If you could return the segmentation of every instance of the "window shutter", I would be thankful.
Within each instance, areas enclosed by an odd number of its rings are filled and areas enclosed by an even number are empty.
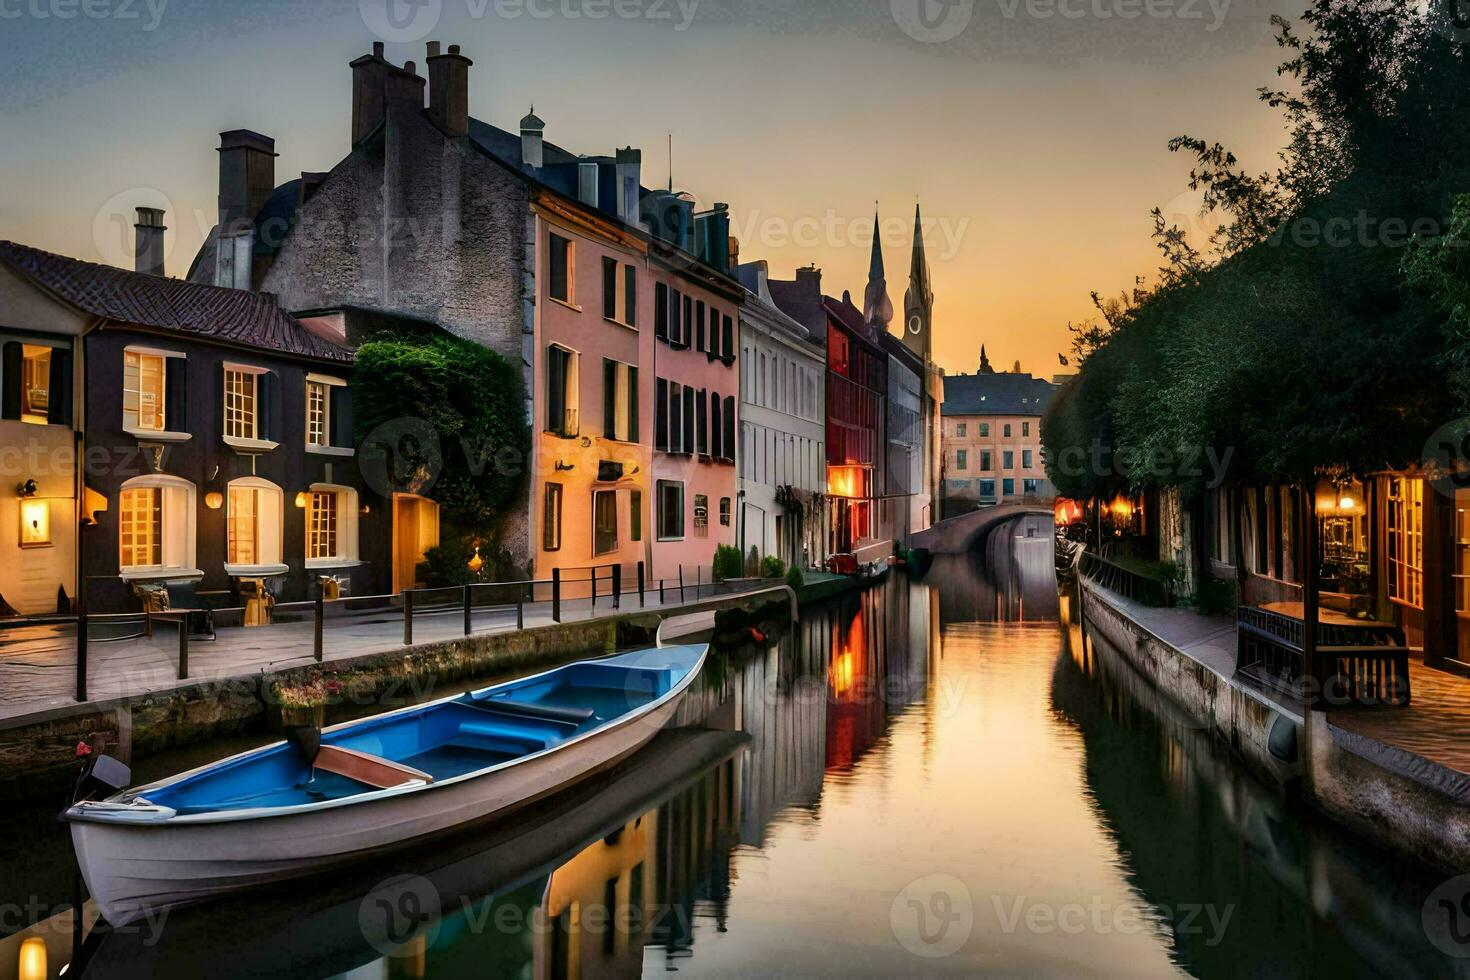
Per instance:
[[[694,450],[695,440],[695,390],[687,385],[683,391],[684,408],[683,419],[684,438],[683,443],[683,452],[687,454]]]
[[[340,448],[354,448],[354,438],[352,403],[352,389],[345,385],[335,385],[330,387],[331,445]]]
[[[724,452],[721,397],[717,392],[711,392],[709,397],[711,456],[717,458],[724,458]]]
[[[669,402],[668,381],[659,377],[656,381],[656,389],[655,448],[666,452],[669,447]]]
[[[637,294],[637,281],[636,270],[634,266],[625,266],[625,322],[631,326],[637,326],[638,322],[637,309],[638,305]]]
[[[640,438],[639,413],[639,407],[638,368],[631,365],[628,369],[628,395],[629,399],[628,412],[628,437],[631,442],[638,442]]]
[[[603,316],[608,319],[616,319],[617,307],[617,260],[607,257],[603,257]]]
[[[70,426],[72,422],[72,357],[71,350],[56,348],[51,351],[48,390],[48,423],[53,424]]]
[[[668,335],[669,342],[673,346],[678,346],[682,343],[684,331],[682,312],[685,304],[684,299],[680,291],[676,289],[671,292],[670,313],[670,321]]]
[[[706,456],[710,453],[707,405],[707,393],[706,389],[699,389],[696,405],[696,426],[697,452],[702,456]]]
[[[4,343],[0,350],[0,371],[4,371],[0,378],[0,418],[8,420],[20,420],[22,411],[23,363],[23,345],[17,341]]]
[[[703,352],[707,349],[706,312],[705,302],[701,300],[696,303],[696,350]]]
[[[565,414],[565,364],[558,348],[550,347],[547,352],[547,431],[559,432],[563,429]]]
[[[682,299],[683,307],[683,327],[679,340],[680,346],[686,349],[690,346],[691,335],[693,331],[694,305],[692,296],[684,295]]]
[[[604,438],[617,439],[616,424],[616,401],[617,367],[616,363],[609,359],[604,359],[604,394],[603,403],[604,425]]]
[[[669,305],[668,288],[665,283],[655,283],[655,337],[666,342],[669,338]]]
[[[724,399],[723,438],[723,459],[734,462],[735,427],[736,419],[734,397],[729,395]]]
[[[266,372],[259,375],[257,381],[258,395],[257,418],[257,438],[274,441],[277,434],[277,425],[275,420],[278,397],[278,378],[274,372]]]
[[[172,432],[188,432],[187,408],[188,404],[187,389],[187,359],[180,357],[170,357],[165,359],[165,427]]]
[[[733,324],[732,316],[726,315],[723,318],[722,341],[722,348],[721,353],[724,358],[734,358],[735,346]]]

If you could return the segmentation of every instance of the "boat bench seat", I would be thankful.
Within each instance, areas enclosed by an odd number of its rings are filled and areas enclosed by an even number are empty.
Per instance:
[[[468,720],[460,723],[458,728],[459,734],[489,743],[493,747],[505,747],[514,754],[542,751],[561,739],[553,732],[543,732],[488,718],[484,720]]]

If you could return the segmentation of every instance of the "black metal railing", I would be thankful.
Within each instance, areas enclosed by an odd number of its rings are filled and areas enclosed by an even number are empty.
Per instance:
[[[1078,566],[1081,575],[1094,584],[1147,606],[1158,607],[1172,607],[1175,599],[1172,582],[1145,574],[1089,551],[1084,551]]]
[[[1322,698],[1330,706],[1406,705],[1410,704],[1409,652],[1402,629],[1379,623],[1349,624],[1323,622],[1317,627],[1317,654],[1325,665]],[[1237,672],[1299,701],[1311,698],[1314,677],[1303,651],[1305,628],[1302,619],[1259,607],[1241,606],[1237,618]]]

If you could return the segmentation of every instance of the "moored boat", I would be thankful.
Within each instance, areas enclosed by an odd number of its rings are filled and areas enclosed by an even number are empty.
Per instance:
[[[646,744],[671,719],[709,650],[701,645],[653,649],[570,665],[508,683],[342,725],[255,750],[98,801],[79,801],[65,812],[84,879],[103,916],[114,925],[126,924],[149,912],[195,902],[247,888],[312,874],[508,813],[619,762]]]

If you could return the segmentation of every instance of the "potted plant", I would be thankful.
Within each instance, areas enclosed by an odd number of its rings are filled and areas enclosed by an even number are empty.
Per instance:
[[[300,681],[277,681],[272,688],[276,702],[280,707],[283,727],[313,726],[319,728],[323,727],[326,708],[333,698],[341,694],[343,687],[341,681],[334,676],[326,676],[317,671]]]

